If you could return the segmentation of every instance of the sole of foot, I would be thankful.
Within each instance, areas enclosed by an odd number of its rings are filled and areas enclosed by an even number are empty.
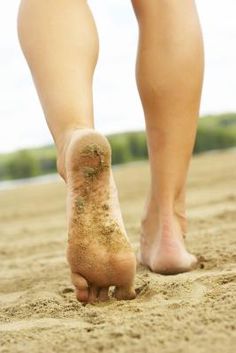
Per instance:
[[[136,266],[136,259],[126,234],[120,210],[116,188],[111,169],[111,151],[110,146],[106,138],[98,132],[89,129],[75,130],[72,135],[65,154],[65,164],[67,188],[67,207],[68,229],[69,236],[68,241],[67,257],[71,270],[71,278],[76,290],[76,297],[80,302],[89,303],[108,300],[109,286],[115,286],[114,295],[117,299],[126,300],[135,298],[134,281]]]

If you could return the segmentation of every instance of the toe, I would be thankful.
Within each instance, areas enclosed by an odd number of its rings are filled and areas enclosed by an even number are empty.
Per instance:
[[[88,303],[89,297],[89,293],[88,289],[79,289],[76,287],[75,291],[77,300],[81,302],[82,303]]]
[[[98,295],[98,288],[94,286],[91,286],[89,289],[89,296],[88,301],[89,303],[93,303],[97,301]]]
[[[109,300],[109,296],[108,293],[109,287],[103,287],[105,288],[100,288],[98,298],[99,301],[105,301]]]
[[[116,287],[114,294],[115,297],[119,300],[130,300],[135,298],[136,297],[136,293],[134,288],[133,286],[131,287]]]
[[[89,298],[89,289],[87,281],[80,275],[76,273],[72,273],[71,275],[71,279],[74,286],[75,286],[76,292],[76,297],[79,301],[84,303],[88,302]]]

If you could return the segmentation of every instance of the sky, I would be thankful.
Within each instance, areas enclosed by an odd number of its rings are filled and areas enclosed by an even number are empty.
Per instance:
[[[136,21],[131,7],[130,0],[88,0],[97,24],[100,40],[100,53],[94,79],[94,95],[95,125],[98,130],[104,133],[109,133],[121,131],[144,129],[144,123],[143,114],[136,87],[134,71],[136,50],[138,33]],[[19,46],[17,37],[16,22],[19,0],[11,0],[9,1],[1,1],[0,6],[0,153],[11,151],[21,148],[44,145],[52,142],[28,68]],[[236,0],[196,0],[202,26],[205,46],[205,75],[201,106],[201,115],[236,111],[236,24],[235,20]]]

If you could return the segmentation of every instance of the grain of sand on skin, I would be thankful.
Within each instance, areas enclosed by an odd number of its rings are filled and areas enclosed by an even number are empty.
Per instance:
[[[188,186],[188,199],[189,231],[187,240],[189,249],[200,257],[199,267],[195,271],[175,276],[162,276],[151,273],[143,267],[139,267],[136,281],[137,299],[130,301],[116,301],[112,299],[107,303],[83,306],[75,299],[65,258],[66,241],[65,196],[65,188],[62,182],[47,185],[25,186],[16,190],[0,192],[0,254],[1,258],[0,279],[0,345],[2,353],[19,352],[71,352],[76,351],[92,353],[103,352],[159,352],[191,353],[212,352],[234,352],[236,341],[236,304],[235,300],[236,276],[236,169],[233,165],[236,154],[232,151],[204,155],[193,158]],[[115,174],[120,192],[120,198],[128,233],[134,246],[138,246],[139,220],[144,202],[144,197],[148,181],[148,167],[146,163],[136,163],[117,168]]]

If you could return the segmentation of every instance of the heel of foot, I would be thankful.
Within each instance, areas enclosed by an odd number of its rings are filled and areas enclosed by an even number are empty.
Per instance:
[[[67,149],[67,153],[66,160],[71,157],[75,157],[82,153],[84,155],[90,157],[94,157],[94,155],[103,155],[110,159],[111,155],[111,150],[110,145],[106,137],[98,132],[94,130],[90,129],[85,129],[79,130],[74,131]]]
[[[181,256],[168,256],[168,254],[165,255],[167,256],[161,255],[157,256],[155,260],[153,261],[152,262],[150,267],[152,271],[161,274],[168,275],[181,273],[186,272],[188,272],[192,270],[196,267],[197,261],[196,257],[190,253],[186,252],[186,254],[182,254]]]
[[[109,171],[111,164],[111,149],[108,141],[105,136],[93,130],[87,130],[75,131],[68,146],[66,157],[66,172],[68,177],[73,177],[76,173],[80,179],[83,178],[89,181],[94,180],[104,171]]]

